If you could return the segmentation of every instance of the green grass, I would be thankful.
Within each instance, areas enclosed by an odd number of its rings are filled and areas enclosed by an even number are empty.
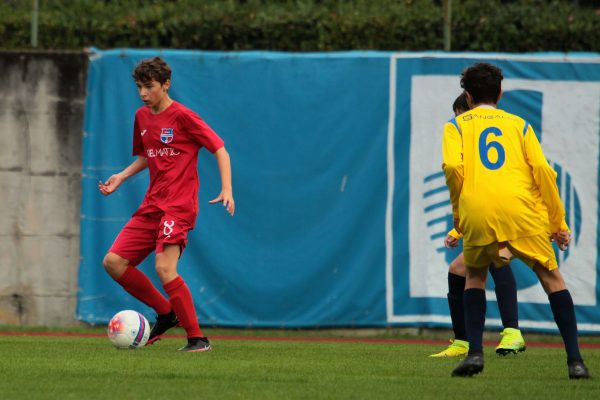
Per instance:
[[[213,340],[214,352],[187,354],[175,351],[184,339],[167,339],[147,348],[132,351],[113,349],[106,338],[0,336],[0,399],[285,399],[390,399],[395,398],[414,399],[474,398],[478,400],[515,398],[538,399],[598,399],[600,391],[600,379],[578,382],[568,380],[563,349],[531,348],[521,355],[502,358],[494,355],[491,348],[487,349],[485,372],[473,378],[450,378],[450,372],[457,365],[458,359],[430,359],[427,355],[440,350],[440,346],[392,344]],[[600,376],[600,350],[583,349],[583,354],[592,374]]]

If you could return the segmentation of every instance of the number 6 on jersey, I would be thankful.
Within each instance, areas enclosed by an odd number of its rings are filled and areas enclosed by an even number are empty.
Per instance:
[[[497,170],[504,164],[505,160],[505,150],[499,142],[491,140],[488,144],[487,140],[488,136],[492,134],[497,137],[503,135],[500,129],[496,127],[488,127],[480,133],[479,142],[479,151],[480,159],[483,165],[488,169],[493,170]],[[495,162],[491,162],[489,156],[489,152],[491,148],[495,149],[497,153],[497,159]]]

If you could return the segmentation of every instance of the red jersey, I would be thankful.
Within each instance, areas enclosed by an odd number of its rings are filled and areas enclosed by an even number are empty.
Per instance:
[[[133,155],[146,157],[149,169],[150,183],[142,203],[134,215],[140,215],[157,212],[161,212],[183,219],[193,228],[198,211],[198,196],[199,182],[197,170],[198,152],[203,146],[213,153],[225,145],[223,140],[193,111],[174,101],[170,106],[159,114],[152,114],[150,108],[145,106],[137,110],[135,117],[133,143]]]

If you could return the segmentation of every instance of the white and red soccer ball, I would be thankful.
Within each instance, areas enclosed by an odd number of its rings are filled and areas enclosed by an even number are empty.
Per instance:
[[[135,349],[143,346],[147,343],[151,329],[147,320],[142,314],[132,310],[123,310],[114,315],[111,319],[108,325],[108,336],[112,344],[119,349]]]

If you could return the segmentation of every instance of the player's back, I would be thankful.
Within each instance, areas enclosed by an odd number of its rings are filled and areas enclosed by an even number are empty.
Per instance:
[[[517,116],[498,109],[484,106],[475,108],[457,117],[455,126],[446,126],[447,130],[457,129],[462,141],[462,159],[464,171],[464,179],[459,201],[461,227],[468,243],[472,245],[482,245],[497,241],[503,241],[538,234],[544,231],[545,221],[535,209],[535,204],[540,200],[539,191],[535,183],[527,157],[524,141],[525,134],[533,134],[526,121]]]

